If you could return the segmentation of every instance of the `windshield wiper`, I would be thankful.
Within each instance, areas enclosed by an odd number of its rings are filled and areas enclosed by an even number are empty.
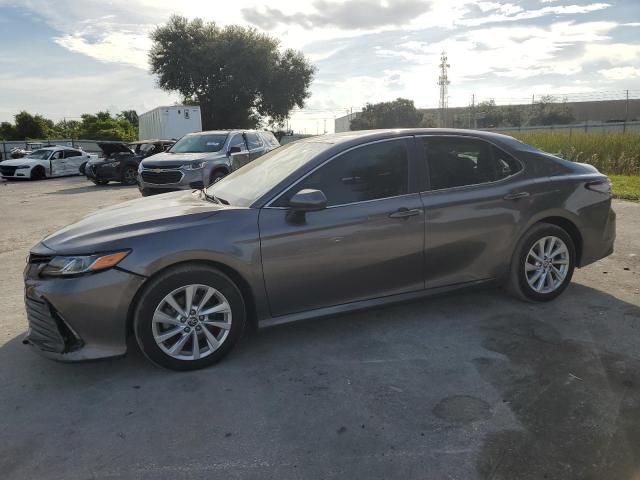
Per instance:
[[[229,202],[212,194],[208,194],[205,189],[201,189],[203,190],[200,190],[207,200],[212,201],[219,204],[229,205]]]

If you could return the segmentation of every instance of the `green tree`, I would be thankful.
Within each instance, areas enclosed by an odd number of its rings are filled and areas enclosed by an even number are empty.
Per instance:
[[[406,128],[419,126],[423,119],[423,115],[416,109],[413,101],[407,99],[399,98],[393,101],[366,105],[360,115],[352,120],[350,130],[358,130],[384,128]]]
[[[520,106],[516,106],[510,105],[503,108],[503,126],[514,127],[520,127],[523,123],[523,108]]]
[[[121,117],[114,117],[108,112],[99,112],[95,115],[87,114],[82,114],[82,120],[78,127],[77,134],[79,138],[102,140],[110,140],[133,141],[137,139],[137,129],[128,119]]]
[[[475,107],[476,111],[476,123],[479,128],[489,128],[503,126],[503,109],[497,106],[494,99],[492,99],[484,102],[481,102]]]
[[[37,114],[33,115],[25,111],[22,111],[17,114],[14,117],[15,139],[19,140],[30,139],[41,139],[48,138],[53,126],[53,122]]]
[[[553,95],[543,96],[532,106],[527,123],[530,125],[555,125],[571,123],[575,118],[571,109],[565,102],[558,103]]]
[[[305,58],[302,53],[290,49],[280,52],[278,39],[252,29],[239,26],[218,27],[215,23],[197,19],[190,21],[184,17],[173,16],[168,23],[155,29],[151,35],[153,43],[149,56],[151,71],[158,76],[158,85],[165,90],[179,92],[184,98],[197,100],[200,105],[204,129],[225,128],[243,128],[255,126],[264,120],[283,121],[294,106],[303,107],[305,99],[310,95],[309,88],[315,69]]]
[[[136,110],[125,110],[118,114],[118,118],[123,118],[129,121],[133,126],[138,127],[139,125],[139,119]]]
[[[7,121],[0,123],[0,140],[17,140],[17,134],[15,128],[13,124]]]

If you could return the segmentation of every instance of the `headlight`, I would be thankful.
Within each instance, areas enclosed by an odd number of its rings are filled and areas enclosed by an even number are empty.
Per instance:
[[[120,165],[120,161],[107,161],[109,162],[105,162],[104,165],[110,165],[108,166],[118,167]]]
[[[101,271],[115,266],[131,252],[127,250],[124,251],[106,254],[98,254],[82,256],[55,256],[40,272],[42,276],[68,276]]]
[[[205,162],[203,161],[197,161],[181,166],[180,168],[184,170],[194,170],[203,168],[205,166]]]
[[[31,168],[31,165],[20,165],[15,168],[17,169],[26,169]]]

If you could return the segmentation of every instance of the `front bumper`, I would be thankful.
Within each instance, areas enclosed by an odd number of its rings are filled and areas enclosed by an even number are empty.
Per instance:
[[[144,282],[144,278],[116,268],[95,274],[70,278],[40,278],[37,273],[41,265],[29,264],[25,271],[25,302],[29,327],[24,343],[32,345],[36,352],[53,359],[63,361],[78,361],[120,356],[126,353],[127,321],[130,306],[136,293]]]
[[[4,178],[12,178],[10,179],[20,178],[24,179],[26,178],[30,178],[31,169],[29,168],[18,169],[14,167],[6,167],[0,166],[0,175]]]
[[[205,169],[190,170],[172,169],[142,169],[139,174],[138,178],[138,182],[140,190],[161,191],[165,190],[168,191],[198,189],[204,187],[204,173]]]
[[[95,164],[87,164],[85,168],[85,175],[88,179],[93,180],[101,181],[110,180],[120,180],[120,176],[117,167],[112,164],[106,163],[97,163]]]

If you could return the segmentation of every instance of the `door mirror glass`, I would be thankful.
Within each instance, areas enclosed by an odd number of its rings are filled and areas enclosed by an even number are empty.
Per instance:
[[[322,191],[313,189],[303,189],[296,193],[289,201],[289,207],[293,210],[303,212],[319,211],[327,207],[327,199]]]
[[[240,146],[233,146],[231,147],[230,147],[228,152],[230,156],[231,155],[235,153],[239,153],[243,151],[242,150]]]

